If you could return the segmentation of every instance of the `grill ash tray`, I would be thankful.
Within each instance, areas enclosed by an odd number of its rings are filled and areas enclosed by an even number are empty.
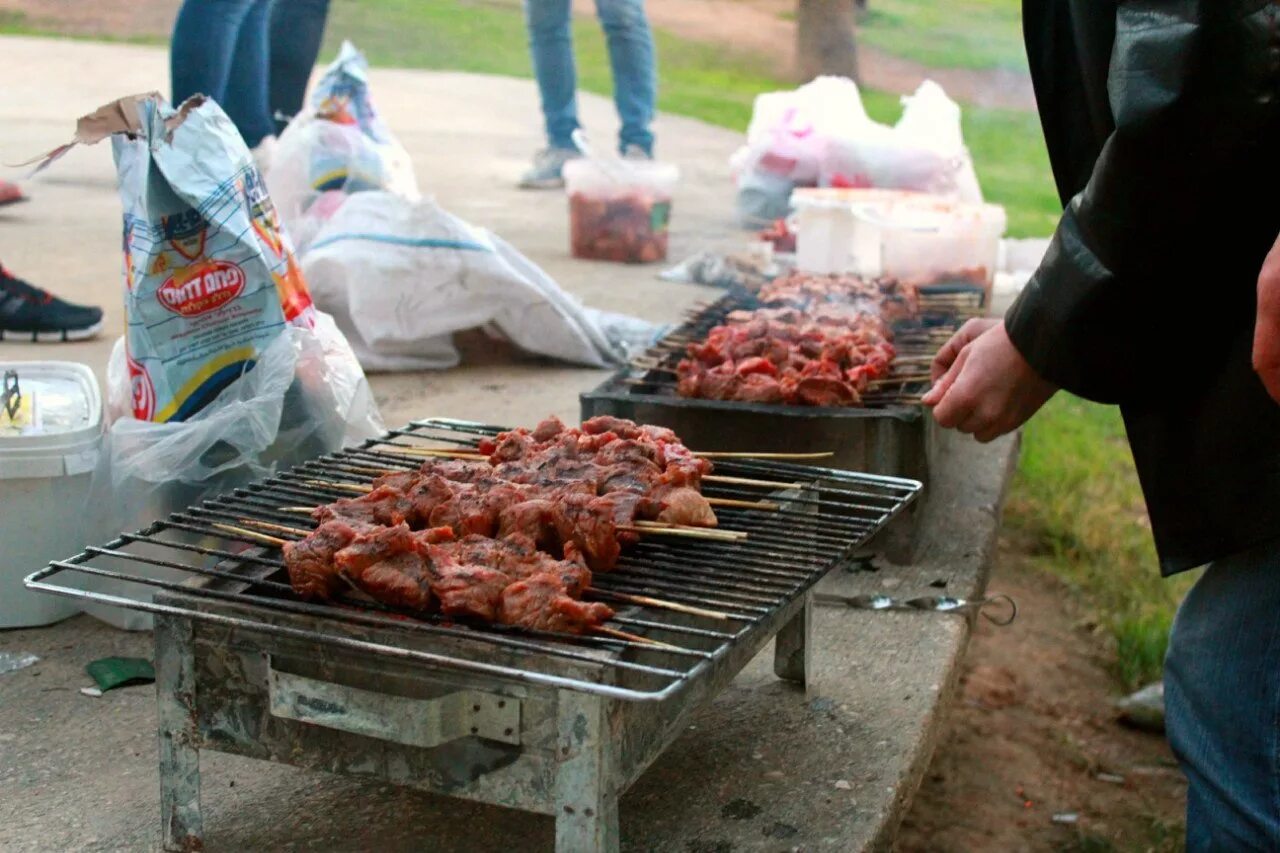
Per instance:
[[[715,475],[758,483],[705,482],[707,496],[767,502],[777,509],[717,506],[721,529],[747,532],[747,538],[729,541],[674,538],[645,539],[625,553],[616,571],[596,574],[592,588],[601,596],[652,597],[690,610],[612,602],[618,615],[607,624],[662,645],[592,635],[580,637],[449,623],[437,617],[410,617],[358,599],[323,604],[299,600],[288,583],[279,551],[245,528],[246,520],[291,527],[305,522],[281,508],[350,496],[339,484],[367,482],[369,467],[412,470],[421,462],[397,454],[397,447],[466,443],[500,428],[455,421],[429,419],[190,508],[32,574],[26,584],[33,589],[146,611],[154,615],[159,712],[162,825],[166,850],[190,850],[201,844],[199,751],[205,749],[388,781],[435,792],[555,816],[559,853],[618,850],[617,798],[683,729],[690,712],[720,691],[771,640],[776,639],[775,672],[803,684],[808,668],[812,585],[844,562],[916,497],[921,483],[896,478],[761,462],[718,462]],[[135,597],[86,589],[102,582],[139,591]]]

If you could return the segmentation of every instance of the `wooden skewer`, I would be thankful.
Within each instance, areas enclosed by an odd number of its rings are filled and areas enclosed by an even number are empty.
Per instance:
[[[235,534],[240,537],[255,539],[277,547],[281,547],[287,544],[287,540],[259,533],[223,523],[211,523],[212,527]]]
[[[425,457],[438,457],[479,460],[487,460],[489,455],[473,451],[447,449],[407,447],[397,447],[391,451],[381,450],[377,452],[404,456]]]
[[[631,525],[619,525],[615,528],[620,531],[640,533],[645,535],[670,536],[718,541],[739,541],[746,538],[746,535],[728,535],[736,532],[730,531],[718,531],[713,529],[689,527],[668,527],[636,526],[646,524],[642,521]]]
[[[635,643],[661,648],[680,651],[685,651],[683,647],[662,642],[628,632],[603,626],[592,626],[590,630],[593,633]]]
[[[373,487],[368,485],[352,484],[334,482],[318,480],[309,480],[305,482],[310,485],[339,490],[344,490],[359,494],[366,494],[373,491]]]
[[[255,526],[263,529],[292,535],[300,537],[305,537],[310,535],[315,531],[281,525],[246,517],[237,518],[238,522]]]
[[[696,607],[640,595],[636,595],[595,588],[588,588],[587,593],[602,598],[621,601],[647,607],[662,609],[723,621],[730,620],[729,615],[723,612]]]
[[[928,374],[910,374],[901,376],[892,376],[871,381],[867,384],[869,388],[876,388],[890,385],[926,381],[930,381],[932,377]]]
[[[755,501],[725,498],[708,497],[706,500],[710,505],[715,506],[733,507],[776,511],[780,509],[780,504],[768,501]]]
[[[769,452],[695,452],[694,455],[704,458],[713,459],[719,458],[770,459],[785,460],[790,459],[799,460],[831,458],[836,453],[832,451],[824,452],[779,453]]]
[[[703,534],[703,538],[713,538],[734,541],[748,538],[748,534],[743,531],[735,531],[716,528],[685,525],[655,520],[638,519],[634,521],[631,526],[645,530],[664,531],[691,531]]]
[[[795,482],[779,482],[718,475],[707,475],[701,478],[704,481],[782,489],[804,488],[806,484]]]

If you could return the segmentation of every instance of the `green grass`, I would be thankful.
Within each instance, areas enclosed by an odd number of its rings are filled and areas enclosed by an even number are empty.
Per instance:
[[[1036,564],[1065,580],[1086,604],[1092,623],[1113,643],[1115,654],[1115,674],[1123,687],[1131,690],[1158,677],[1173,614],[1192,579],[1185,575],[1172,580],[1161,580],[1132,459],[1117,410],[1059,394],[1026,427],[1019,471],[1012,490],[1007,518],[1014,530],[1023,536]]]
[[[952,0],[940,3],[935,0],[869,0],[869,9],[858,30],[861,41],[889,53],[933,67],[945,68],[1026,70],[1027,66],[1020,28],[1020,0]]]

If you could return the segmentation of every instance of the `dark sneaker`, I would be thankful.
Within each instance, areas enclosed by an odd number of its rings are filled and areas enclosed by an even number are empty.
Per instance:
[[[566,163],[583,155],[577,149],[569,148],[552,147],[539,152],[535,157],[532,167],[522,177],[518,186],[525,189],[547,189],[564,187],[562,171]]]
[[[57,298],[51,294],[11,275],[8,271],[0,266],[0,341],[37,342],[58,342],[84,340],[96,336],[103,327],[103,311],[99,308],[72,304]]]

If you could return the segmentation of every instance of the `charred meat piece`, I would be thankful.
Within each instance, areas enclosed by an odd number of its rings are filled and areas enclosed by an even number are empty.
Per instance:
[[[402,523],[394,526],[370,528],[357,533],[345,546],[334,554],[334,564],[340,572],[344,573],[354,582],[358,582],[364,569],[374,564],[406,551],[414,551],[416,547],[414,534],[406,524]]]
[[[286,543],[283,547],[284,560],[292,587],[304,599],[329,599],[345,586],[334,563],[334,555],[343,548],[347,547],[358,534],[357,528],[341,520],[331,520],[323,523],[305,539]]]
[[[364,569],[356,583],[359,589],[377,601],[392,607],[426,613],[432,606],[433,599],[427,561],[422,554],[416,549],[402,551],[368,566]]]
[[[505,588],[501,596],[499,620],[504,624],[535,630],[582,634],[612,618],[614,611],[605,604],[578,601],[566,593],[563,583],[557,575],[543,573],[513,583]]]
[[[502,592],[512,582],[509,576],[491,567],[458,562],[450,545],[427,545],[425,549],[431,577],[430,586],[440,605],[441,612],[447,615],[472,618],[484,621],[495,621]]]
[[[314,519],[321,522],[337,519],[353,523],[385,525],[395,526],[409,519],[413,512],[413,503],[403,492],[388,485],[380,485],[370,492],[357,498],[341,499],[327,505],[318,507],[311,513]]]

